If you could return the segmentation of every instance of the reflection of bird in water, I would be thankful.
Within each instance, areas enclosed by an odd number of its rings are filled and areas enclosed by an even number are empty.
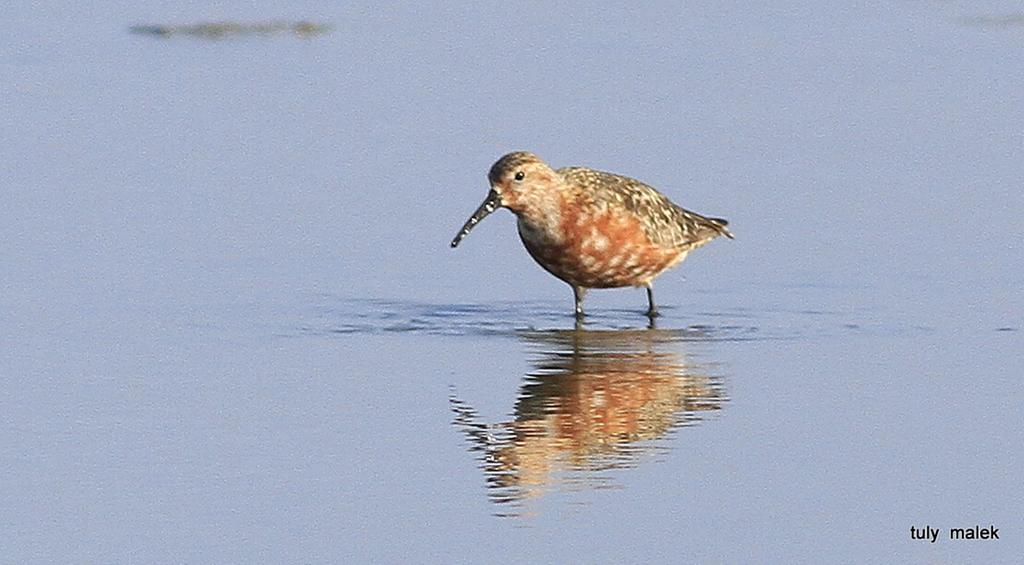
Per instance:
[[[453,395],[454,424],[465,432],[485,471],[492,501],[511,504],[542,494],[556,485],[568,489],[608,488],[614,486],[605,471],[635,466],[643,454],[670,449],[663,441],[672,428],[698,423],[703,412],[718,410],[726,399],[720,378],[703,375],[667,346],[694,337],[690,332],[666,330],[524,332],[521,336],[539,355],[524,382],[515,406],[513,421],[499,424],[482,424],[473,408]]]

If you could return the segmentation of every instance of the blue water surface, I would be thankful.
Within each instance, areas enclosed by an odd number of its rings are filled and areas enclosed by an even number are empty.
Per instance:
[[[1019,4],[1008,2],[883,2],[861,5],[791,2],[615,7],[580,3],[459,6],[242,2],[23,3],[6,7],[0,28],[0,559],[11,563],[664,562],[1014,562],[1024,551],[1024,492],[1020,487],[1024,353],[1024,135],[1024,31]],[[486,171],[500,154],[531,149],[555,166],[584,165],[641,178],[689,209],[730,220],[736,240],[712,242],[656,282],[662,315],[651,328],[642,289],[595,291],[587,297],[588,321],[575,327],[570,289],[533,264],[517,238],[511,213],[497,211],[453,251],[447,243],[487,193]],[[130,25],[303,19],[332,25],[325,35],[151,36],[129,33]],[[949,527],[998,526],[1000,540],[951,541]],[[937,543],[910,539],[910,526],[942,528]]]

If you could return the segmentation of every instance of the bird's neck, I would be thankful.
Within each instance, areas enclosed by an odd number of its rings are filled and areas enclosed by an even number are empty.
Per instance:
[[[564,212],[566,208],[568,194],[562,190],[546,190],[542,192],[531,193],[528,197],[519,200],[516,207],[513,211],[517,217],[519,229],[524,238],[536,241],[543,240],[548,243],[558,243],[564,239],[563,228]]]

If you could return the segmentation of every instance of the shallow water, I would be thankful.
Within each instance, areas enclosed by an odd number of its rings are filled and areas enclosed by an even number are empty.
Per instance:
[[[0,554],[3,562],[506,562],[527,560],[605,562],[1012,562],[1024,549],[1019,479],[1024,335],[1024,191],[1022,30],[1014,3],[900,2],[840,8],[802,2],[596,10],[591,7],[399,9],[220,3],[213,7],[147,3],[11,7],[0,22],[0,242]],[[587,321],[576,327],[570,290],[534,265],[518,241],[510,214],[498,210],[453,251],[447,243],[486,193],[486,171],[495,158],[512,149],[532,149],[556,166],[587,165],[640,177],[694,211],[729,218],[737,239],[710,243],[655,283],[662,316],[650,324],[640,289],[596,291],[587,296]],[[333,33],[306,39],[285,35],[214,40],[133,36],[130,25],[300,20],[325,22]],[[1000,527],[1001,540],[966,542],[947,539],[948,528],[976,525]],[[911,540],[909,528],[942,527],[938,542]]]

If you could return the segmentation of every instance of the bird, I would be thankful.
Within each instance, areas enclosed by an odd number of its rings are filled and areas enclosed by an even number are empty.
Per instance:
[[[584,318],[583,300],[588,289],[632,287],[646,287],[648,302],[646,314],[652,319],[659,315],[653,293],[653,281],[660,274],[682,262],[691,251],[721,236],[733,239],[726,219],[706,217],[678,206],[654,188],[633,178],[583,167],[552,168],[535,154],[524,150],[505,154],[493,164],[488,173],[490,189],[483,202],[464,224],[450,244],[453,249],[486,217],[499,208],[507,208],[516,216],[518,234],[528,253],[544,269],[572,287],[577,320]]]

